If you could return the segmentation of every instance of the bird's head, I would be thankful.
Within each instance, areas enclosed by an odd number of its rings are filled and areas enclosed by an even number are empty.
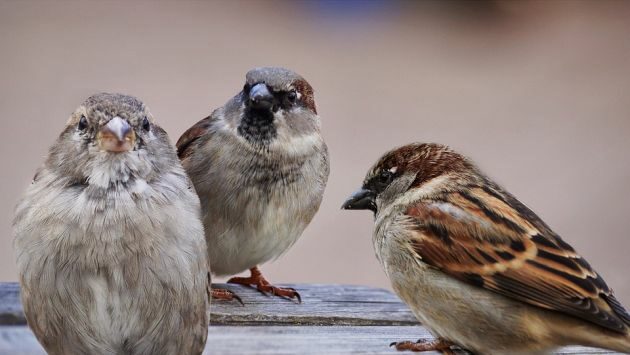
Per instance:
[[[71,175],[95,183],[106,185],[115,182],[125,182],[134,177],[145,178],[159,170],[169,161],[169,157],[174,155],[166,134],[155,122],[148,108],[139,100],[134,97],[120,94],[100,93],[90,97],[75,110],[68,121],[65,128],[51,149],[47,165],[61,175]]]
[[[376,214],[379,209],[396,201],[403,204],[407,204],[420,197],[430,197],[431,195],[457,188],[463,179],[470,179],[478,174],[474,165],[466,158],[444,145],[429,143],[414,143],[394,149],[382,156],[368,172],[361,187],[346,200],[342,206],[343,209],[370,210]]]
[[[275,67],[254,68],[247,73],[243,90],[226,107],[226,115],[236,120],[237,133],[250,143],[257,146],[269,146],[277,142],[286,142],[295,137],[306,136],[319,132],[319,119],[315,105],[313,88],[304,78],[291,70]]]

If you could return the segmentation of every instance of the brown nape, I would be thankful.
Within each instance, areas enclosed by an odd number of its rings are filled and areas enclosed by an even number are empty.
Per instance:
[[[410,187],[416,187],[431,179],[444,174],[448,172],[453,173],[470,171],[475,169],[473,164],[465,157],[450,149],[448,146],[434,143],[414,143],[396,149],[385,155],[376,165],[379,170],[384,169],[390,169],[396,166],[396,174],[400,175],[406,172],[417,172],[416,178]]]
[[[301,94],[302,96],[301,100],[307,108],[311,110],[313,113],[317,114],[314,97],[314,91],[311,86],[307,81],[303,79],[299,79],[294,82],[294,86],[295,90]]]
[[[182,135],[178,140],[176,144],[177,153],[180,160],[183,160],[189,156],[192,152],[191,145],[206,133],[211,124],[210,115],[195,124],[185,132]]]

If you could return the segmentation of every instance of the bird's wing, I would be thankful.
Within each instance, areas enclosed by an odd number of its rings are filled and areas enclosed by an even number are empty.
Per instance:
[[[178,156],[182,161],[186,158],[192,153],[193,149],[194,143],[207,134],[214,120],[215,120],[214,115],[210,115],[195,124],[182,134],[182,136],[177,140],[176,147]]]
[[[630,325],[630,316],[618,301],[604,281],[576,251],[552,231],[539,217],[513,197],[496,186],[477,186],[465,191],[446,193],[435,199],[422,201],[409,207],[405,213],[410,224],[411,234],[410,250],[425,263],[451,276],[468,283],[535,306],[568,314],[621,333]]]

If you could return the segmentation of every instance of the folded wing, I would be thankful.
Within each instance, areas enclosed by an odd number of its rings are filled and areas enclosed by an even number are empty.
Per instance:
[[[529,209],[499,187],[490,183],[483,186],[473,186],[466,190],[442,194],[440,198],[420,202],[410,207],[406,212],[412,225],[411,248],[422,261],[458,279],[532,305],[578,317],[617,332],[624,333],[630,324],[630,316],[618,301],[604,281],[574,249],[566,243]]]

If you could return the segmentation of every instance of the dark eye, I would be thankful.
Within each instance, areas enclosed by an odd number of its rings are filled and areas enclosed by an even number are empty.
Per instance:
[[[287,100],[291,103],[295,103],[295,102],[297,98],[297,94],[295,90],[292,90],[288,92],[286,98],[287,96]]]
[[[388,170],[384,170],[380,173],[379,178],[379,182],[383,184],[388,184],[392,181],[394,174],[390,171]]]
[[[88,123],[87,118],[83,115],[82,115],[78,124],[77,128],[82,131],[86,129],[88,125]]]
[[[246,83],[243,88],[243,92],[245,93],[249,93],[251,87],[250,86],[248,83]]]
[[[143,119],[142,123],[142,127],[145,131],[149,131],[151,126],[150,123],[149,119],[145,116]]]

